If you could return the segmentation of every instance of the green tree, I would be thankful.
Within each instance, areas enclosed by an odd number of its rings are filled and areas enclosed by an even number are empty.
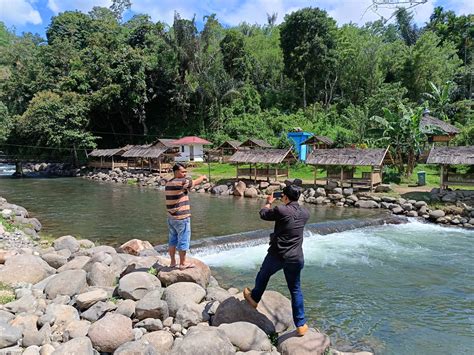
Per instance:
[[[224,68],[231,77],[239,81],[244,81],[247,79],[250,68],[249,58],[245,47],[244,36],[239,32],[235,30],[229,30],[220,43],[220,46],[222,54]]]

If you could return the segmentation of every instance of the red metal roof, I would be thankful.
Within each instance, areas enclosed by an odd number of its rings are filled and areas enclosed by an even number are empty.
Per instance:
[[[182,138],[181,138],[172,142],[173,145],[181,145],[200,144],[207,145],[212,143],[204,139],[200,138],[196,136],[187,136]]]

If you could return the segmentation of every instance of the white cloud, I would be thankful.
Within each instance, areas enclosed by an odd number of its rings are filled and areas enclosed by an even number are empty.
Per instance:
[[[473,14],[474,12],[474,1],[470,0],[446,0],[444,1],[446,5],[447,6],[443,6],[446,9],[450,9],[455,11],[457,15],[462,15]],[[437,2],[442,2],[438,0]],[[442,4],[438,5],[442,6]]]
[[[109,7],[113,1],[109,0],[83,0],[79,1],[75,0],[48,0],[47,6],[54,14],[58,14],[58,13],[70,10],[78,10],[86,13],[90,11],[95,6]]]
[[[8,26],[15,25],[24,25],[28,23],[32,24],[37,25],[42,23],[42,19],[39,12],[35,9],[34,9],[32,5],[35,1],[29,0],[17,0],[13,1],[9,0],[0,0],[0,21],[5,22]]]

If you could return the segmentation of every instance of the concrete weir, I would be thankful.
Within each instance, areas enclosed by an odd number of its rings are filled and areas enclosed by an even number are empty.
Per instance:
[[[199,254],[211,250],[228,250],[241,247],[253,246],[268,243],[271,229],[259,230],[223,236],[204,238],[197,240],[191,241],[191,250],[193,254]],[[360,228],[390,224],[402,224],[408,222],[407,217],[388,214],[381,214],[380,216],[361,219],[349,219],[321,222],[308,224],[304,230],[315,234],[324,235],[352,230]],[[167,244],[163,244],[154,247],[157,252],[165,254],[168,248]]]

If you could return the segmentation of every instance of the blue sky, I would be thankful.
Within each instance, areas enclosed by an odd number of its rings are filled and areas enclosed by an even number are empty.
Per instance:
[[[126,14],[126,18],[138,13],[145,13],[150,15],[154,21],[162,21],[168,24],[172,23],[174,11],[178,11],[183,18],[191,18],[196,14],[196,19],[200,21],[204,16],[215,13],[221,23],[232,26],[243,22],[265,24],[267,18],[267,14],[278,13],[278,24],[283,20],[284,15],[301,8],[310,6],[323,8],[340,24],[351,22],[360,24],[378,19],[381,14],[388,19],[393,9],[375,8],[370,8],[373,0],[238,0],[132,0],[132,9]],[[0,18],[9,28],[14,29],[18,34],[25,31],[29,31],[44,35],[46,28],[50,22],[52,16],[64,11],[71,10],[90,11],[93,6],[110,6],[110,0],[0,0]],[[435,6],[442,6],[459,14],[474,13],[474,0],[429,0],[424,4],[413,8],[415,20],[420,25],[427,21]]]

